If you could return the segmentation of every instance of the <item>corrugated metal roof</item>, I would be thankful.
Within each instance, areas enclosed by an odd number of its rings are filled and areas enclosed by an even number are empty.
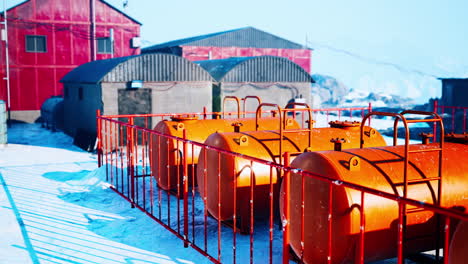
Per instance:
[[[214,81],[210,74],[198,65],[179,56],[168,54],[142,54],[142,55],[123,57],[105,60],[94,61],[89,63],[84,64],[76,68],[62,78],[61,83],[88,83],[111,82],[128,82],[134,80],[140,80],[150,82],[181,81]]]
[[[64,76],[59,82],[66,83],[98,83],[103,79],[105,75],[119,64],[124,62],[135,56],[128,56],[126,57],[121,57],[110,59],[102,60],[98,60],[83,64],[74,69]]]
[[[261,48],[272,48],[295,49],[305,49],[302,45],[290,41],[252,27],[246,27],[237,29],[204,35],[186,38],[172,41],[147,47],[142,49],[142,53],[146,53],[157,52],[158,50],[176,46],[205,46],[228,47],[238,47]]]
[[[7,12],[25,3],[31,1],[29,0],[10,0],[10,2],[8,2],[6,6]],[[137,24],[142,25],[142,23],[133,18],[128,15],[122,10],[103,0],[98,0],[100,1],[108,6],[113,9],[123,14],[123,15],[136,23],[139,23]],[[4,17],[3,16],[3,14],[0,14],[0,16]],[[1,9],[2,11],[0,12],[3,12],[3,8]]]
[[[313,83],[314,81],[310,75],[301,67],[287,58],[272,56],[260,56],[256,57],[242,57],[214,60],[197,61],[195,62],[205,69],[212,75],[214,79],[220,82],[304,82]]]

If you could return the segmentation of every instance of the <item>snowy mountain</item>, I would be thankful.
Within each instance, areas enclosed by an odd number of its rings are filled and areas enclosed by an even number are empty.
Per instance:
[[[398,95],[363,91],[350,88],[332,76],[317,74],[311,75],[316,82],[312,88],[313,104],[315,108],[334,107],[352,107],[367,106],[370,102],[373,107],[407,108],[412,106],[416,103],[410,98],[405,98]]]

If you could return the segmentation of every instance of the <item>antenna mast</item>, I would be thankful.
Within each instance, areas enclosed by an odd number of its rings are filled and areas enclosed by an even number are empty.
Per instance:
[[[10,76],[9,61],[9,57],[8,36],[8,30],[6,2],[6,0],[4,0],[3,3],[3,9],[4,7],[3,15],[4,19],[3,24],[4,24],[4,28],[1,33],[2,41],[5,41],[5,66],[6,76],[2,78],[4,79],[2,80],[6,80],[7,94],[7,104],[8,118],[8,122],[10,121],[11,115],[11,111],[10,84]]]

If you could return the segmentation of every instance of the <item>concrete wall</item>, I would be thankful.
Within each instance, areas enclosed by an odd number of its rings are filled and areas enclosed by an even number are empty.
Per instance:
[[[226,96],[235,96],[242,98],[248,95],[254,95],[259,96],[264,103],[273,103],[277,104],[281,107],[284,108],[291,99],[302,96],[307,104],[309,104],[312,108],[311,83],[254,83],[250,84],[238,83],[221,83],[220,96],[220,100]],[[237,111],[235,104],[232,103],[226,104],[226,111]],[[250,108],[247,104],[247,111],[251,110],[258,103],[254,103]]]
[[[212,82],[159,82],[149,83],[144,82],[143,88],[152,90],[151,95],[151,105],[152,113],[176,113],[201,112],[205,106],[209,112],[212,107]],[[126,89],[127,85],[124,83],[102,83],[102,87],[103,95],[102,100],[104,104],[103,110],[103,114],[108,115],[115,115],[119,114],[118,99],[118,93],[119,89]],[[159,119],[152,121],[153,127]]]

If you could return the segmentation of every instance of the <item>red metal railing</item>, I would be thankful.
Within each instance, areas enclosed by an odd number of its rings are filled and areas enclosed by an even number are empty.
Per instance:
[[[332,192],[338,188],[349,188],[360,192],[362,197],[372,195],[394,201],[402,208],[407,205],[425,209],[441,215],[445,220],[445,232],[444,255],[448,256],[448,243],[450,236],[450,222],[457,220],[468,221],[468,215],[457,211],[399,196],[363,186],[292,168],[289,164],[290,157],[286,153],[283,165],[213,147],[186,139],[185,135],[181,138],[160,133],[148,128],[150,118],[161,120],[175,114],[147,115],[104,116],[97,115],[98,138],[98,158],[99,166],[106,166],[107,179],[113,190],[129,201],[132,206],[139,209],[182,240],[184,247],[190,246],[215,263],[289,263],[290,253],[288,203],[284,202],[285,219],[280,223],[276,213],[280,194],[274,191],[279,181],[277,175],[284,175],[284,201],[287,201],[291,191],[288,185],[292,172],[303,178],[307,177],[326,182],[330,188],[329,200],[328,233],[324,234],[328,239],[328,256],[327,263],[332,263],[334,254],[332,250]],[[158,186],[161,175],[150,162],[158,162],[163,155],[169,156],[171,151],[178,153],[174,165],[179,166],[176,172],[181,180],[175,190],[165,190]],[[197,168],[193,158],[198,147],[205,155],[209,150],[218,154],[215,162],[219,171],[217,181],[209,191],[218,193],[216,201],[209,200],[206,195],[208,189],[207,168]],[[259,200],[255,193],[258,187],[255,182],[255,173],[256,169],[269,170],[269,182],[264,184],[268,190],[268,208],[266,216],[257,216]],[[241,191],[247,193],[248,227],[247,233],[239,233],[237,211],[246,204],[241,204],[239,199]],[[365,207],[361,198],[361,231],[359,237],[359,248],[356,263],[364,263],[365,226]],[[245,170],[238,172],[233,165],[233,171],[221,171],[220,166],[226,156],[245,164]],[[229,185],[232,198],[228,204],[222,202],[226,193],[222,192],[221,185],[226,174],[233,174],[232,182],[223,182]],[[197,169],[203,173],[201,177],[205,189],[202,196],[197,190],[195,178]],[[164,153],[153,146],[162,142],[168,144],[173,141],[175,148]],[[242,190],[238,187],[237,177],[241,176],[250,178],[250,185]],[[228,207],[232,208],[233,218],[221,220],[222,211]],[[198,115],[206,118],[212,114],[205,111],[200,113],[185,113],[182,115]],[[137,118],[142,118],[147,127],[134,125]],[[169,164],[160,164],[159,169],[167,169],[169,174]],[[397,220],[403,224],[403,213],[401,209]],[[208,208],[208,204],[215,204],[216,209],[210,212]],[[400,264],[404,255],[395,253]],[[399,236],[397,248],[401,248],[402,236]],[[297,262],[301,262],[303,253],[298,256]]]
[[[448,106],[440,105],[438,100],[434,100],[433,105],[433,112],[437,113],[443,117],[447,121],[444,121],[446,129],[446,131],[451,131],[451,133],[457,133],[461,134],[467,132],[467,117],[468,107],[454,106]],[[436,133],[434,127],[434,136]],[[445,117],[448,116],[448,118]]]

